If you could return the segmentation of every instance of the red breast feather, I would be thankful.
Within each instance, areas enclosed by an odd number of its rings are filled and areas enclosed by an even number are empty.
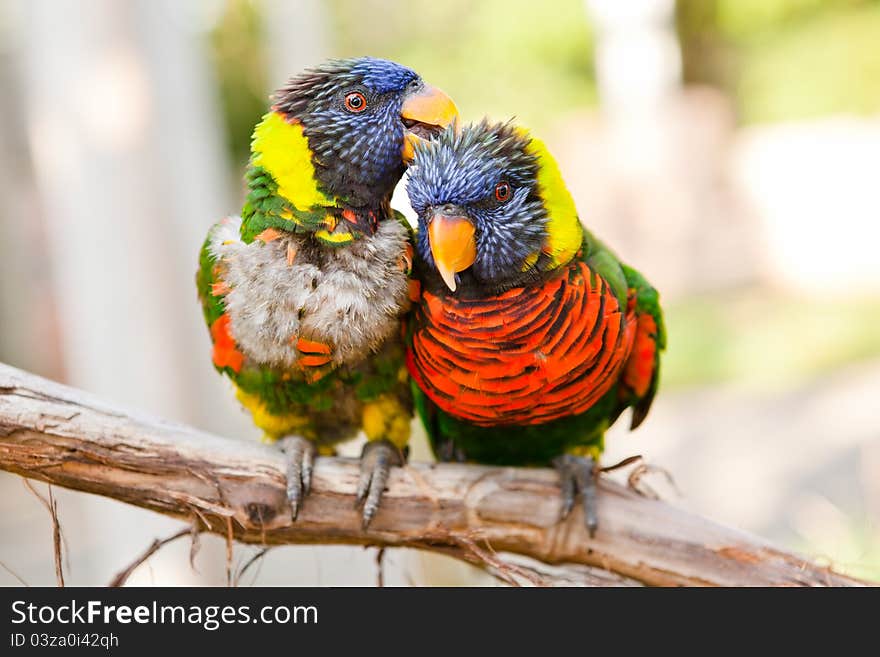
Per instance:
[[[585,412],[616,383],[634,342],[636,323],[631,311],[625,317],[607,283],[581,262],[573,262],[558,276],[537,287],[515,288],[497,296],[481,299],[462,299],[425,292],[419,308],[408,363],[411,374],[428,397],[445,412],[480,426],[538,424]]]

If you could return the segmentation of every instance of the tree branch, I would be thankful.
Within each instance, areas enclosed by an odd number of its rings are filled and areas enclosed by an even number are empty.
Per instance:
[[[359,467],[355,461],[337,458],[317,459],[310,493],[297,521],[292,523],[286,499],[283,458],[279,451],[264,445],[221,438],[177,424],[121,409],[79,391],[0,364],[0,469],[77,490],[103,495],[189,521],[199,518],[203,529],[226,537],[230,526],[237,541],[260,544],[352,544],[429,549],[481,565],[492,573],[504,568],[501,553],[512,553],[550,564],[580,564],[571,570],[525,565],[521,558],[502,576],[525,581],[548,578],[548,582],[618,584],[760,586],[785,585],[858,585],[863,583],[774,547],[760,539],[653,500],[607,480],[600,482],[600,529],[594,540],[589,538],[578,513],[558,524],[560,506],[557,476],[550,470],[413,463],[392,473],[383,505],[368,531],[361,531],[359,514],[353,507]]]

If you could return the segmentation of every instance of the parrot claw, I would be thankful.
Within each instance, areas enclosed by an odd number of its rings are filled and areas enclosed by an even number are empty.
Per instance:
[[[279,445],[286,456],[287,464],[287,494],[291,509],[293,520],[296,520],[305,497],[309,494],[314,461],[317,451],[316,446],[310,440],[297,436],[288,436],[279,440]]]
[[[578,495],[583,503],[584,523],[592,539],[598,528],[597,495],[596,479],[597,475],[596,462],[591,456],[583,457],[566,454],[554,459],[553,464],[560,476],[562,493],[562,505],[560,520],[564,520],[571,513]]]
[[[362,528],[366,530],[379,508],[382,495],[386,488],[391,466],[402,466],[404,462],[403,454],[394,444],[386,440],[375,440],[366,443],[363,449],[361,457],[360,476],[356,493],[355,508],[363,507],[362,514]]]

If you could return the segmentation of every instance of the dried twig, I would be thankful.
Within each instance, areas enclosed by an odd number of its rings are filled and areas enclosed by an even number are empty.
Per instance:
[[[386,552],[386,548],[382,547],[377,550],[375,559],[377,568],[377,587],[381,588],[384,587],[384,559]]]
[[[261,567],[262,563],[262,560],[271,548],[269,547],[264,547],[246,561],[237,572],[234,577],[232,586],[237,587],[240,585],[242,577],[253,564],[258,563]],[[257,572],[255,575],[254,582],[259,573],[259,567]]]
[[[145,562],[162,547],[184,536],[193,534],[191,528],[186,528],[164,539],[155,539],[145,551],[114,577],[107,586],[113,588],[123,586],[134,571]]]
[[[515,578],[519,576],[535,586],[543,587],[547,585],[542,578],[532,571],[527,570],[500,558],[491,549],[489,545],[487,551],[479,547],[475,541],[465,537],[461,537],[456,541],[459,545],[476,558],[476,563],[487,566],[492,574],[513,586],[521,586],[521,582]]]
[[[23,479],[24,484],[45,507],[48,511],[52,522],[54,559],[57,585],[61,588],[65,586],[64,576],[62,562],[62,533],[57,510],[57,503],[53,497],[52,486],[48,486],[48,500],[37,491],[27,479]]]
[[[639,463],[629,474],[627,478],[628,486],[637,493],[645,497],[656,500],[660,499],[659,493],[645,482],[642,481],[645,476],[652,473],[657,473],[663,475],[670,487],[674,490],[677,495],[681,496],[681,493],[677,486],[671,473],[662,467],[646,463]]]
[[[0,568],[2,568],[20,582],[23,586],[28,587],[29,585],[26,581],[13,570],[4,563],[5,562],[0,561]]]
[[[195,560],[201,548],[201,533],[198,521],[195,517],[192,520],[190,531],[191,537],[191,542],[189,554],[189,560],[190,566],[194,572],[198,573],[198,570],[195,564]]]
[[[233,579],[233,553],[234,549],[233,545],[234,539],[232,520],[232,516],[226,516],[226,574],[227,586],[234,586]]]
[[[644,459],[642,455],[634,455],[625,458],[618,462],[609,466],[600,467],[600,472],[607,473],[620,469]]]

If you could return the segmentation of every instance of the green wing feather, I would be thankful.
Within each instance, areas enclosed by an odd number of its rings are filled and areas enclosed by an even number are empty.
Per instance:
[[[606,280],[617,298],[621,308],[626,308],[630,291],[634,291],[636,297],[635,310],[637,316],[647,314],[653,318],[657,329],[655,337],[656,348],[652,378],[647,391],[644,395],[623,395],[623,399],[612,415],[611,422],[615,421],[622,411],[631,406],[633,410],[630,429],[636,429],[645,419],[650,409],[659,383],[660,363],[660,355],[666,346],[666,330],[658,292],[639,271],[621,262],[615,253],[586,229],[584,235],[583,261],[595,272]]]
[[[201,248],[199,256],[199,265],[196,275],[196,283],[199,299],[201,303],[205,320],[209,328],[225,311],[222,298],[212,293],[213,286],[217,282],[215,273],[216,261],[209,247],[211,231],[207,237]]]
[[[635,310],[637,315],[649,314],[653,319],[656,327],[654,338],[656,346],[652,377],[647,392],[642,396],[629,401],[633,408],[630,428],[635,429],[642,423],[647,416],[659,385],[661,352],[666,349],[666,331],[664,318],[659,299],[659,292],[651,286],[641,273],[627,265],[621,264],[629,288],[635,290],[636,298]]]

